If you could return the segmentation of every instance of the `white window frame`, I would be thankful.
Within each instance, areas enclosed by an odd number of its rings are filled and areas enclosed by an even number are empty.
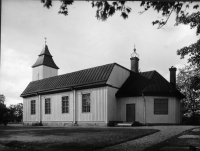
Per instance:
[[[31,115],[35,115],[36,113],[36,100],[31,100],[31,108]],[[33,107],[33,110],[32,110],[32,109]],[[34,111],[33,113],[32,111],[33,111]],[[35,103],[32,103],[33,102]],[[32,105],[33,105],[34,106],[32,106]]]
[[[61,113],[63,114],[69,114],[70,112],[70,106],[69,95],[62,95],[61,98]],[[63,113],[63,97],[68,97],[68,101],[67,99],[68,103],[68,112],[65,112]]]
[[[51,102],[51,98],[50,97],[46,98],[44,100],[44,104],[45,110],[44,108],[45,114],[51,114],[51,109],[52,111],[51,107],[52,109],[51,105],[52,103]],[[46,100],[49,99],[50,103],[49,108],[50,106],[50,113],[46,113]]]
[[[82,107],[82,113],[91,113],[91,92],[85,92],[81,94],[82,98],[81,99],[82,104],[81,109]],[[83,111],[83,95],[87,95],[88,93],[90,96],[90,107],[88,112],[87,109],[87,105],[86,107],[86,111]],[[87,103],[86,102],[86,104],[87,104]]]

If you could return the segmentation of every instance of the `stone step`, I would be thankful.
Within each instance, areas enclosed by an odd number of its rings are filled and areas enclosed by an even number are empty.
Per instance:
[[[119,127],[132,127],[130,126],[134,123],[117,123],[116,126]]]

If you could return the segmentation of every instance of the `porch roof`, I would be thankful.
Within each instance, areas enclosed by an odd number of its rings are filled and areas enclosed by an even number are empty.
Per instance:
[[[172,85],[162,76],[156,71],[154,70],[155,71],[150,71],[146,72],[138,73],[131,72],[130,76],[128,78],[116,94],[116,97],[124,97],[137,96],[141,96],[142,94],[148,96],[175,96],[180,98],[184,98],[185,96],[181,93]]]

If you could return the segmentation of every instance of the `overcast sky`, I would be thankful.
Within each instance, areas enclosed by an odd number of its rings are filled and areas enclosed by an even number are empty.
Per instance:
[[[75,1],[73,5],[69,6],[69,15],[65,16],[58,13],[60,5],[60,1],[53,1],[53,5],[50,9],[44,8],[40,1],[4,0],[2,2],[1,43],[1,85],[0,94],[4,94],[6,98],[6,105],[21,103],[23,100],[20,95],[32,79],[32,67],[45,44],[44,37],[47,37],[47,43],[49,50],[52,55],[56,65],[60,68],[58,72],[59,75],[79,70],[115,62],[129,69],[130,69],[130,56],[133,51],[134,45],[136,45],[136,50],[139,55],[139,67],[141,71],[145,71],[156,70],[169,81],[169,69],[171,66],[180,67],[187,63],[187,59],[181,59],[176,53],[177,49],[181,48],[197,41],[198,38],[195,33],[196,28],[191,30],[189,26],[182,25],[174,26],[175,20],[175,14],[172,14],[166,26],[162,29],[157,29],[157,26],[152,26],[152,21],[158,19],[162,16],[155,11],[150,10],[141,15],[137,12],[144,10],[140,6],[140,2],[130,2],[128,3],[132,10],[129,16],[125,21],[118,13],[104,22],[97,20],[95,16],[96,8],[92,8],[91,2],[87,2]]]

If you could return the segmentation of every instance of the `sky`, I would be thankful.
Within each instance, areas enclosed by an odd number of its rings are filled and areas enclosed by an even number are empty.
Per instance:
[[[136,51],[139,55],[139,68],[141,72],[145,71],[156,70],[169,81],[169,68],[172,66],[179,68],[187,64],[187,58],[182,59],[175,53],[178,49],[196,42],[199,37],[196,34],[196,29],[190,29],[190,27],[185,25],[174,26],[175,22],[175,13],[170,17],[167,24],[164,28],[160,29],[152,25],[152,21],[160,19],[161,15],[155,11],[149,10],[141,15],[138,13],[144,9],[140,6],[140,2],[128,2],[128,5],[133,9],[125,21],[118,13],[104,21],[97,20],[95,16],[96,8],[92,8],[91,2],[77,1],[68,7],[69,12],[67,17],[58,13],[61,4],[60,1],[53,1],[53,5],[50,9],[44,8],[40,1],[10,0],[2,0],[1,29],[1,52],[0,93],[6,97],[5,105],[8,106],[12,104],[22,103],[24,99],[19,96],[25,89],[28,84],[32,81],[32,66],[36,61],[45,44],[44,37],[47,37],[47,44],[50,52],[53,57],[54,61],[59,68],[58,73],[59,75],[106,64],[115,62],[129,69],[130,69],[130,56],[133,51],[135,44]]]

